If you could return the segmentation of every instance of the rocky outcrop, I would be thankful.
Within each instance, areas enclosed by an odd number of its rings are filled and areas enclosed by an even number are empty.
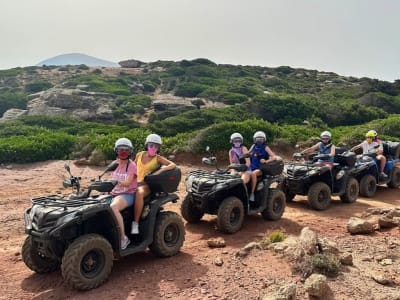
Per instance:
[[[141,67],[146,64],[145,63],[141,61],[132,59],[128,59],[130,60],[126,60],[118,62],[119,65],[124,68],[137,68]]]
[[[112,121],[113,115],[110,105],[115,99],[110,94],[104,93],[89,92],[78,89],[65,89],[54,87],[42,93],[36,98],[29,101],[27,105],[27,110],[23,110],[11,109],[5,112],[3,116],[0,120],[5,121],[16,119],[24,115],[33,116],[70,116],[86,120],[91,120]]]
[[[171,94],[162,94],[155,96],[153,100],[154,110],[157,111],[168,111],[170,110],[175,111],[179,110],[180,111],[184,111],[197,108],[193,103],[192,105],[193,98],[186,98],[175,96]]]

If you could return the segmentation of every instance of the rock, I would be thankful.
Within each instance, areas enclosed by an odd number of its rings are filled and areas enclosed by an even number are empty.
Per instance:
[[[222,257],[219,257],[219,256],[215,258],[214,261],[214,265],[218,266],[222,266],[224,262]]]
[[[126,60],[118,62],[119,65],[124,68],[138,68],[144,65],[145,65],[145,63],[141,61],[132,59],[128,59],[130,60]]]
[[[260,243],[255,242],[251,242],[249,243],[243,247],[244,250],[248,252],[256,248],[257,249],[262,249],[261,245],[260,244]]]
[[[299,241],[302,247],[306,253],[312,255],[312,254],[316,254],[318,251],[317,245],[318,243],[317,234],[308,227],[306,227],[302,229],[299,239]]]
[[[219,237],[217,238],[211,238],[207,240],[207,243],[210,248],[221,248],[226,246],[226,243],[224,239]]]
[[[378,221],[381,228],[390,228],[394,227],[399,226],[400,223],[399,222],[397,216],[396,218],[392,218],[385,216],[381,216]]]
[[[339,260],[342,265],[347,265],[352,266],[353,264],[353,258],[351,253],[344,253],[339,256]]]
[[[372,279],[376,281],[378,283],[384,285],[388,285],[393,283],[392,279],[387,275],[379,272],[377,271],[373,271],[371,274]]]
[[[374,232],[374,229],[373,224],[365,220],[355,217],[351,217],[347,223],[347,230],[352,234],[366,234]]]
[[[262,300],[295,300],[296,298],[296,285],[294,284],[288,284],[286,285],[280,286],[277,290],[270,293],[266,294],[262,297]]]
[[[23,116],[27,114],[28,112],[28,110],[26,110],[13,108],[11,109],[7,109],[9,110],[5,111],[2,117],[1,119],[0,117],[0,122],[13,120]]]
[[[322,299],[324,299],[324,297],[327,293],[329,291],[329,287],[327,283],[327,279],[326,276],[319,274],[312,274],[311,276],[307,278],[304,284],[305,289],[309,295],[309,296],[316,297]]]
[[[392,265],[393,263],[392,259],[385,258],[387,259],[382,259],[379,263],[384,266],[388,265]]]
[[[339,252],[338,246],[337,243],[324,237],[325,238],[318,238],[318,247],[322,253],[329,253],[337,255]]]

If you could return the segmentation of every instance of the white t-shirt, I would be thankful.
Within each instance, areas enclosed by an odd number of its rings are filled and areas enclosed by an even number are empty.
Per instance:
[[[363,154],[369,154],[376,153],[378,149],[383,150],[383,148],[382,144],[378,143],[379,142],[374,141],[369,144],[367,141],[363,141],[361,144],[363,150]],[[375,148],[378,144],[379,147]]]

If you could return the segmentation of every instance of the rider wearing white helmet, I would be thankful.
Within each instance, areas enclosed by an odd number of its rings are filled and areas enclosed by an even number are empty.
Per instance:
[[[138,189],[136,193],[135,207],[134,214],[134,220],[132,223],[131,234],[139,234],[139,222],[143,207],[143,201],[146,196],[150,194],[150,190],[148,186],[144,181],[144,177],[148,174],[153,173],[151,174],[156,175],[168,170],[172,170],[177,166],[173,162],[158,154],[160,150],[162,143],[162,139],[158,134],[154,134],[154,133],[147,136],[145,142],[145,151],[138,152],[136,156],[135,161],[138,167]]]
[[[378,135],[376,131],[374,130],[370,130],[365,134],[366,140],[350,149],[352,150],[350,151],[354,151],[360,148],[362,148],[363,152],[363,154],[376,154],[376,160],[379,161],[381,171],[380,176],[383,180],[388,178],[387,174],[384,173],[384,169],[386,164],[386,158],[383,154],[383,147],[382,142],[379,138],[378,140]]]
[[[276,157],[274,153],[266,143],[266,134],[262,131],[257,131],[253,136],[253,140],[254,144],[251,147],[249,151],[251,154],[251,165],[250,165],[252,172],[252,176],[251,180],[252,180],[251,192],[249,200],[254,202],[254,194],[256,186],[257,180],[257,176],[263,175],[260,169],[260,164],[264,164],[272,161],[276,159]]]
[[[332,144],[332,134],[328,131],[323,131],[320,135],[320,142],[319,142],[312,146],[303,150],[301,153],[305,154],[313,152],[318,150],[319,155],[320,154],[325,154],[329,155],[329,162],[333,162],[336,149],[335,145]]]
[[[135,162],[130,159],[133,149],[132,142],[126,138],[119,138],[114,145],[114,150],[117,156],[117,161],[118,165],[117,169],[113,173],[112,177],[117,183],[111,193],[113,197],[112,203],[110,205],[117,220],[120,229],[121,245],[120,244],[121,249],[125,249],[128,245],[131,242],[125,234],[122,216],[120,212],[127,207],[133,205],[135,198],[135,193],[137,189],[137,167]]]
[[[240,158],[244,154],[248,153],[248,149],[247,148],[243,143],[243,136],[239,133],[236,132],[231,135],[230,140],[230,144],[231,142],[232,146],[228,153],[229,157],[229,160],[230,164],[237,164],[241,163]],[[244,183],[246,184],[250,179],[251,174],[250,165],[250,160],[249,158],[245,158],[245,163],[248,167],[248,171],[244,172],[239,172]],[[231,169],[232,173],[236,171],[232,170]]]

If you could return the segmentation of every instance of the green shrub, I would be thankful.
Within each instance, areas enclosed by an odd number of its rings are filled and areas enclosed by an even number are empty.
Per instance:
[[[37,82],[29,83],[25,86],[25,91],[28,93],[37,93],[37,92],[46,90],[54,86],[49,82],[43,81],[35,81]]]
[[[269,236],[269,240],[273,243],[275,243],[283,241],[286,237],[284,233],[282,231],[278,230],[277,231],[273,231]]]
[[[177,86],[175,93],[176,96],[187,97],[195,97],[207,88],[207,86],[195,83],[189,82],[188,83],[184,83]]]
[[[329,253],[325,254],[317,254],[312,257],[312,264],[313,268],[315,271],[328,276],[333,277],[337,276],[339,272],[340,268],[341,265],[339,260],[336,255]]]

